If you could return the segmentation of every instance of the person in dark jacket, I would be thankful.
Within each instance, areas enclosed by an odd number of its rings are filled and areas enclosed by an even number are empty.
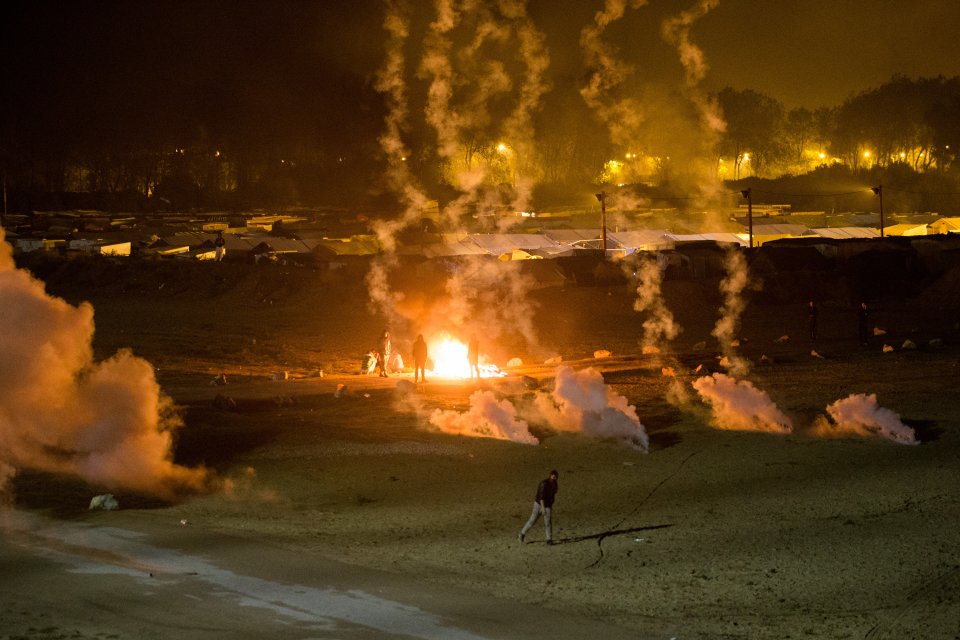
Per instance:
[[[425,382],[425,367],[428,355],[427,346],[422,335],[423,334],[419,334],[416,339],[413,345],[413,355],[415,370],[415,377],[414,382],[420,381]]]
[[[542,515],[544,519],[546,544],[553,544],[552,531],[552,508],[558,488],[558,471],[552,469],[547,478],[541,481],[538,485],[532,512],[530,517],[518,535],[519,542],[523,544],[527,533]]]
[[[819,309],[815,301],[811,300],[808,305],[809,327],[809,334],[811,342],[816,341]]]

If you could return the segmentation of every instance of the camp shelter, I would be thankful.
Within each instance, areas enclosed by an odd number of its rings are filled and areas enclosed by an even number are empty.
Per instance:
[[[502,261],[526,260],[537,259],[543,259],[542,256],[532,254],[520,249],[515,249],[511,251],[500,255],[497,258]]]
[[[719,233],[685,234],[666,233],[666,239],[672,241],[675,247],[689,243],[705,243],[734,244],[745,247],[748,245],[748,234],[725,232]]]
[[[828,227],[824,228],[815,228],[810,230],[816,235],[824,238],[839,239],[862,238],[873,238],[881,236],[879,231],[873,228],[867,227]]]
[[[928,225],[929,233],[934,234],[960,233],[960,217],[944,217],[936,220]]]
[[[811,230],[803,225],[789,224],[753,224],[753,246],[760,246],[767,242],[785,238],[800,237],[807,235],[811,235]]]
[[[628,254],[638,251],[653,251],[670,247],[673,243],[665,229],[652,229],[650,230],[619,231],[608,233],[608,248],[611,243]]]
[[[499,256],[517,249],[521,249],[529,253],[533,250],[555,248],[557,244],[544,235],[540,234],[472,234],[467,238],[492,256]]]
[[[928,224],[900,223],[884,227],[884,231],[885,235],[896,236],[924,236],[928,234]]]

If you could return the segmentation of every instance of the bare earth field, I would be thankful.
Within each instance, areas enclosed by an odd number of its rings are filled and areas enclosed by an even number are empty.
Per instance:
[[[960,338],[955,313],[903,299],[877,300],[870,323],[887,331],[862,348],[857,343],[855,314],[849,301],[825,300],[813,358],[803,302],[776,302],[755,292],[742,319],[742,353],[756,365],[747,378],[768,394],[795,423],[793,435],[718,430],[700,401],[680,409],[668,403],[659,363],[639,352],[641,324],[629,286],[546,288],[533,291],[540,345],[484,344],[480,348],[502,367],[513,356],[526,363],[505,378],[480,383],[429,381],[414,393],[424,407],[466,410],[469,395],[480,387],[519,402],[535,383],[549,390],[554,369],[541,363],[557,355],[576,369],[592,366],[634,406],[650,438],[650,453],[530,424],[539,446],[437,433],[399,401],[398,382],[412,373],[384,379],[356,375],[360,358],[386,323],[368,311],[361,273],[287,272],[275,264],[257,269],[221,264],[166,268],[120,277],[112,271],[87,277],[65,270],[44,273],[50,291],[74,303],[89,299],[95,308],[97,358],[128,348],[154,365],[161,388],[179,404],[185,424],[177,435],[176,462],[203,465],[234,481],[233,491],[168,503],[116,492],[120,511],[86,511],[88,500],[103,489],[24,469],[13,482],[13,507],[0,553],[1,638],[219,637],[348,638],[781,638],[960,639]],[[716,280],[667,282],[666,301],[685,330],[674,344],[684,385],[694,381],[697,364],[718,371],[711,332],[720,302]],[[852,393],[872,393],[917,433],[918,445],[902,445],[881,438],[820,438],[810,429],[827,405]],[[545,544],[539,523],[521,546],[516,535],[527,518],[537,483],[552,467],[560,471],[552,547]],[[393,329],[405,355],[414,335]],[[611,351],[610,359],[594,360],[598,348]],[[227,385],[209,384],[221,372]],[[919,348],[900,349],[909,337]],[[334,397],[338,383],[350,392]]]

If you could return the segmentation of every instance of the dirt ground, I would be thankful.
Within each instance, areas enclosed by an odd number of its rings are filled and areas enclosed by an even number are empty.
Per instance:
[[[595,367],[634,406],[651,440],[647,454],[611,442],[530,426],[539,446],[435,433],[398,403],[397,379],[356,376],[359,360],[386,322],[369,311],[359,275],[230,270],[230,265],[196,265],[185,271],[157,271],[105,287],[58,270],[47,273],[50,290],[72,302],[89,299],[95,306],[97,356],[129,348],[155,365],[160,386],[180,405],[185,425],[178,433],[176,460],[184,465],[204,465],[236,483],[232,493],[193,497],[173,506],[115,491],[123,508],[114,514],[89,514],[84,507],[98,488],[25,470],[14,481],[15,507],[73,521],[133,527],[171,541],[181,520],[195,529],[271,545],[280,564],[298,556],[336,560],[363,571],[376,569],[433,588],[461,589],[609,625],[640,637],[700,639],[878,638],[960,639],[960,392],[960,336],[953,313],[894,299],[876,301],[871,321],[887,333],[858,346],[854,311],[846,301],[824,301],[816,345],[805,337],[807,317],[803,301],[773,303],[752,292],[741,324],[742,351],[755,365],[748,378],[794,420],[791,435],[719,430],[711,426],[709,409],[699,401],[680,409],[665,401],[667,383],[656,360],[639,354],[641,323],[629,286],[546,288],[533,291],[540,343],[484,345],[498,365],[519,356],[526,364],[503,379],[479,383],[430,381],[415,393],[426,408],[463,409],[478,386],[515,400],[530,390],[518,378],[524,374],[549,390],[553,371],[543,360],[558,355],[575,368]],[[675,343],[683,383],[694,381],[697,364],[716,370],[716,346],[710,335],[720,301],[715,280],[667,282],[665,298],[684,330]],[[912,447],[877,438],[820,438],[810,428],[829,404],[852,393],[872,393],[916,431],[920,444]],[[537,483],[552,467],[560,471],[553,546],[544,545],[539,524],[521,546],[516,535],[527,518]],[[591,358],[599,348],[614,354],[608,361]],[[220,372],[228,384],[210,386]],[[335,398],[338,383],[350,392]],[[908,338],[919,348],[900,348]]]

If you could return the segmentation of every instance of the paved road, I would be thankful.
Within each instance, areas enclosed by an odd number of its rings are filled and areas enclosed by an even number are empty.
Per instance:
[[[635,632],[543,609],[462,591],[419,584],[415,578],[358,569],[307,553],[176,523],[160,524],[150,515],[101,513],[90,522],[65,522],[23,512],[0,513],[4,534],[0,544],[0,635],[33,638],[132,638],[233,639],[262,638],[371,639],[414,638],[437,640],[605,638],[639,640]]]

